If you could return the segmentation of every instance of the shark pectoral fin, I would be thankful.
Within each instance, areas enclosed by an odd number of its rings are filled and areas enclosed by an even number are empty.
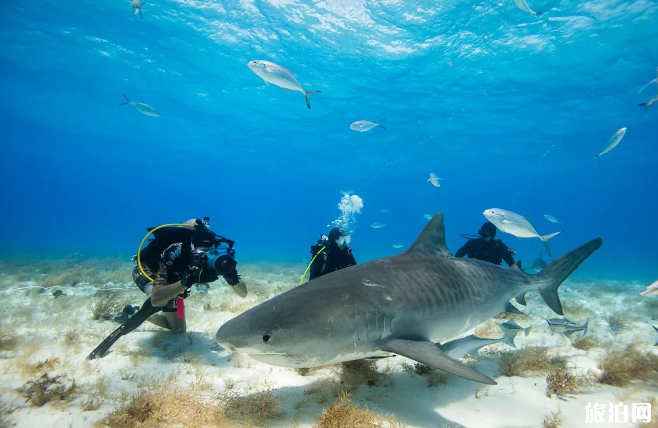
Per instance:
[[[518,303],[526,307],[527,303],[525,299],[525,296],[527,292],[527,291],[522,293],[515,298],[517,302]]]
[[[448,356],[434,344],[428,341],[419,341],[400,339],[393,339],[386,342],[381,349],[385,351],[392,352],[447,372],[460,377],[485,384],[496,385],[497,383],[485,375],[470,367],[462,364],[458,361]]]

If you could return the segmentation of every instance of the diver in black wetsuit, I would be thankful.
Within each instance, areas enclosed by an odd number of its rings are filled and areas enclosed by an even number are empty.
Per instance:
[[[469,256],[467,257],[489,262],[498,265],[502,265],[503,259],[510,267],[515,263],[514,256],[515,253],[500,240],[494,239],[496,234],[496,226],[490,222],[485,222],[478,232],[481,238],[476,238],[470,239],[455,253],[455,257],[460,257]]]
[[[335,227],[330,231],[328,238],[323,235],[316,245],[311,246],[311,253],[314,258],[310,268],[310,280],[331,272],[339,270],[357,264],[351,249],[348,245],[350,241],[350,236],[343,233],[339,228]]]
[[[235,257],[234,242],[212,232],[207,222],[196,219],[192,219],[181,225],[167,225],[147,229],[155,238],[134,257],[138,262],[133,271],[133,278],[136,284],[148,297],[139,309],[127,306],[118,318],[125,321],[90,353],[86,360],[101,358],[107,355],[110,347],[121,337],[131,332],[146,321],[178,333],[186,331],[186,321],[183,300],[189,296],[189,290],[193,285],[215,282],[221,275],[228,285],[241,297],[247,297],[247,288],[237,271]]]

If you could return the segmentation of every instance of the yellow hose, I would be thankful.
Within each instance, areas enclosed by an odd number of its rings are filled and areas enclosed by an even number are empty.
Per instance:
[[[137,258],[138,266],[141,272],[146,278],[152,282],[155,280],[149,276],[145,271],[142,266],[141,261],[141,251],[142,247],[148,236],[152,234],[155,231],[159,229],[164,227],[175,226],[179,227],[183,226],[188,227],[194,227],[189,224],[165,224],[155,228],[151,230],[146,234],[142,240],[138,249]]]
[[[316,257],[327,247],[325,246],[323,246],[313,258],[307,267],[300,281],[300,286],[303,282],[304,278],[306,275]]]

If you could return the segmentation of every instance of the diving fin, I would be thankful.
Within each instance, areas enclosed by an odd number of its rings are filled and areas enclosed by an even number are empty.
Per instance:
[[[385,342],[382,350],[395,353],[463,378],[477,382],[492,385],[497,385],[495,381],[485,375],[470,367],[463,364],[447,355],[431,342],[427,341],[419,341],[400,339],[393,339]]]

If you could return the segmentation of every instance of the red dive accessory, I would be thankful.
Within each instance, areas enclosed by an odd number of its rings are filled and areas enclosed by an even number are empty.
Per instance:
[[[178,297],[177,300],[177,314],[178,318],[182,319],[185,318],[185,310],[184,299],[180,297]]]

